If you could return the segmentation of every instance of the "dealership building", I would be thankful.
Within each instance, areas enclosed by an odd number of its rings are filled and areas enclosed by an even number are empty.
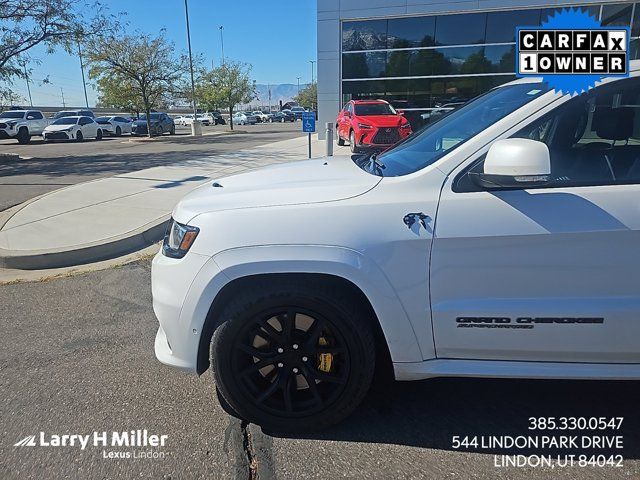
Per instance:
[[[537,26],[552,14],[565,7],[583,7],[600,20],[603,26],[631,26],[631,58],[638,58],[640,27],[640,3],[614,1],[566,2],[555,0],[453,0],[446,2],[442,0],[318,0],[318,112],[320,125],[334,121],[343,104],[352,99],[383,99],[408,112],[409,118],[420,118],[419,114],[444,105],[463,102],[493,87],[515,78],[515,30],[517,26]],[[321,127],[319,134],[322,139],[325,133]]]

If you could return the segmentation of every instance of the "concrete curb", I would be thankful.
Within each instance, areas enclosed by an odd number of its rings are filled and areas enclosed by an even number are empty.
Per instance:
[[[27,270],[36,270],[69,267],[87,264],[115,258],[141,250],[161,240],[164,236],[170,215],[166,215],[155,221],[119,236],[65,250],[54,249],[50,250],[10,251],[0,248],[0,268]]]

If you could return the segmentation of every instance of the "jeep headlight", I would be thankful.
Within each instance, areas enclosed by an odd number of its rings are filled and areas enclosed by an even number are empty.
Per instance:
[[[181,258],[185,256],[195,240],[199,232],[199,228],[182,224],[172,219],[165,235],[163,243],[162,251],[165,256],[173,258]]]

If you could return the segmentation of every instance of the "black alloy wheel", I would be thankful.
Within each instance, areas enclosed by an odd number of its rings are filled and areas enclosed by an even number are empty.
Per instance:
[[[96,135],[96,140],[101,141],[103,137],[103,133],[101,129],[98,129]]]
[[[115,134],[117,137],[121,136],[122,132],[120,126],[117,126],[116,129]]]
[[[211,359],[217,386],[228,405],[244,419],[268,428],[285,431],[316,429],[336,423],[351,413],[364,397],[370,384],[375,364],[375,349],[369,321],[353,303],[337,292],[324,296],[321,291],[293,285],[286,289],[276,290],[268,287],[245,295],[247,302],[233,302],[222,317],[229,319],[215,331],[211,348]]]
[[[83,135],[81,131],[79,129],[78,132],[76,134],[76,141],[78,142],[82,142],[83,140]]]

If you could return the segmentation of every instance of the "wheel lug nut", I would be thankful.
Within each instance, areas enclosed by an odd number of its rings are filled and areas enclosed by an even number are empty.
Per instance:
[[[283,348],[278,348],[277,351],[278,353],[282,353],[284,352]]]
[[[281,368],[285,365],[283,363],[279,363],[276,365],[280,368]]]
[[[302,360],[305,362],[309,361],[308,360],[308,357],[304,356],[303,358],[302,356]]]
[[[294,374],[297,374],[298,373],[298,369],[297,368],[293,368],[293,370],[292,370]]]
[[[293,349],[298,349],[298,344],[293,344]]]

